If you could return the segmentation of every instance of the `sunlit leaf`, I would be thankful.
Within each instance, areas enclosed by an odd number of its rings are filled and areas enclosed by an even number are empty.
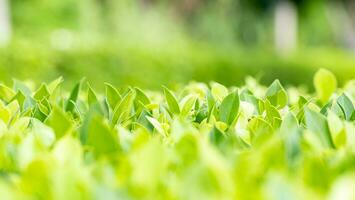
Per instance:
[[[329,71],[325,69],[319,69],[314,76],[313,82],[317,93],[318,98],[324,103],[326,103],[332,94],[336,89],[337,85],[337,81],[335,76]]]
[[[173,113],[174,114],[179,114],[180,112],[180,108],[177,100],[173,93],[167,88],[165,86],[164,89],[165,98],[169,108],[169,111]]]
[[[239,98],[238,91],[234,91],[236,92],[233,92],[224,98],[219,108],[219,114],[220,120],[230,125],[234,122],[238,114],[240,101]]]

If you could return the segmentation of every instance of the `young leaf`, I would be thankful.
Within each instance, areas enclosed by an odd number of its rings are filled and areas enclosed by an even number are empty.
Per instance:
[[[32,92],[28,86],[24,83],[16,79],[13,79],[14,85],[13,83],[13,88],[15,92],[21,91],[26,97],[29,96],[31,96]]]
[[[93,147],[94,152],[98,154],[106,154],[111,153],[117,151],[119,147],[118,144],[118,139],[116,133],[106,124],[104,122],[102,118],[96,115],[95,116],[94,115],[89,123],[89,127],[87,137],[87,145]]]
[[[181,116],[185,116],[184,117],[188,115],[192,109],[194,105],[196,100],[197,100],[197,97],[193,96],[186,96],[184,100],[183,98],[182,104],[183,103],[182,105]]]
[[[155,129],[156,130],[158,130],[156,131],[164,136],[165,135],[164,130],[160,122],[154,118],[149,116],[146,116],[146,118],[151,124]]]
[[[63,77],[60,76],[60,77],[54,80],[50,83],[48,85],[48,90],[51,95],[60,85],[64,81]]]
[[[144,108],[145,110],[145,105],[146,105],[150,104],[150,100],[149,99],[144,92],[140,89],[136,87],[137,88],[134,88],[136,93],[136,97],[134,101],[134,103],[137,114],[140,114],[141,113]]]
[[[150,104],[150,101],[147,95],[140,89],[136,87],[134,88],[136,92],[136,100],[139,101],[145,105]]]
[[[164,87],[164,90],[165,98],[169,108],[169,111],[174,114],[179,114],[180,112],[180,110],[177,99],[176,98],[173,94],[168,88]]]
[[[121,100],[114,110],[112,120],[112,122],[114,125],[123,121],[129,118],[133,107],[133,103],[136,94],[134,90],[130,90]]]
[[[326,103],[329,99],[330,97],[336,89],[337,87],[337,82],[336,78],[333,73],[325,69],[319,69],[316,73],[314,77],[313,83],[318,97],[321,101],[322,103]]]
[[[213,127],[213,128],[209,133],[209,139],[211,143],[217,146],[222,144],[226,139],[225,133],[222,132],[222,131],[215,127]]]
[[[45,84],[41,84],[40,88],[34,93],[33,98],[38,101],[39,101],[45,98],[48,98],[50,94],[46,85]]]
[[[110,107],[112,108],[110,109],[115,109],[115,108],[119,102],[120,102],[122,98],[120,94],[119,93],[116,88],[114,88],[111,84],[107,83],[105,83],[106,94],[106,98]]]
[[[239,98],[238,91],[236,91],[229,94],[229,95],[224,98],[219,108],[219,113],[220,121],[224,122],[229,125],[230,125],[234,122],[237,117],[239,109],[240,100]]]
[[[275,80],[270,86],[267,91],[266,93],[266,97],[270,102],[270,103],[276,107],[281,108],[285,107],[288,103],[288,97],[286,92],[279,81],[280,80]]]
[[[52,110],[47,120],[46,119],[46,124],[53,128],[57,140],[63,136],[71,130],[73,125],[72,124],[71,120],[66,115],[59,107],[55,106]]]
[[[11,114],[8,108],[1,102],[0,103],[0,120],[2,120],[6,125],[9,121],[11,117]]]
[[[339,105],[341,109],[344,114],[345,119],[349,121],[350,119],[351,121],[351,117],[355,109],[354,108],[353,104],[349,98],[344,94],[342,94],[337,100],[337,104]]]
[[[16,94],[10,102],[15,101],[17,101],[22,109],[26,98],[26,97],[21,91],[17,91],[17,92]]]
[[[88,104],[91,105],[98,102],[98,99],[96,94],[89,84],[88,82],[88,95],[87,93],[88,97],[87,95],[88,100]]]
[[[265,100],[264,104],[266,113],[266,118],[269,123],[273,123],[274,119],[276,118],[281,119],[281,116],[277,109],[272,105],[271,104],[268,100]]]
[[[76,84],[72,91],[68,100],[67,99],[67,103],[65,109],[66,112],[72,112],[74,110],[76,101],[77,101],[81,87],[82,81],[80,81],[80,82]]]
[[[12,89],[2,84],[0,84],[0,99],[2,99],[7,102],[9,102],[16,94]]]
[[[248,124],[248,128],[251,134],[251,142],[252,144],[257,146],[265,142],[272,134],[274,130],[270,123],[269,123],[263,119],[258,117],[255,117],[250,120]]]
[[[324,116],[308,108],[305,108],[305,119],[307,128],[315,134],[316,134],[318,138],[324,147],[333,148],[335,147],[333,142],[331,136],[327,120]]]
[[[214,82],[212,82],[211,85],[211,93],[214,99],[215,99],[220,102],[223,99],[228,95],[228,89],[224,86],[218,83]]]
[[[296,163],[296,158],[302,154],[301,149],[302,129],[300,127],[297,121],[297,119],[292,113],[288,113],[283,120],[279,131],[283,140],[284,140],[285,144],[287,159],[291,165],[297,164]]]

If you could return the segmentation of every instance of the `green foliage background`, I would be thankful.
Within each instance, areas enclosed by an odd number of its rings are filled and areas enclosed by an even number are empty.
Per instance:
[[[273,43],[273,7],[277,1],[212,1],[200,0],[198,6],[191,10],[183,10],[183,2],[167,1],[151,1],[145,4],[140,1],[96,1],[52,0],[48,1],[38,0],[29,0],[25,2],[18,0],[10,0],[14,36],[10,45],[0,48],[0,78],[10,84],[12,78],[48,81],[59,76],[64,76],[69,84],[85,76],[93,83],[94,87],[102,89],[102,82],[107,81],[119,86],[135,85],[147,88],[156,88],[163,84],[187,83],[192,80],[207,82],[214,80],[227,85],[241,84],[247,74],[256,77],[263,83],[269,84],[277,77],[286,84],[306,85],[310,87],[312,74],[320,67],[332,69],[341,84],[353,77],[355,64],[353,52],[345,48],[342,42],[337,40],[336,34],[332,32],[326,12],[328,1],[294,1],[299,11],[299,34],[298,48],[290,54],[283,55],[276,52]]]

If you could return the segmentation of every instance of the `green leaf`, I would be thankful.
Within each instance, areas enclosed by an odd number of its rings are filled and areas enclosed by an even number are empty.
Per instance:
[[[55,106],[52,110],[47,120],[46,119],[46,124],[50,126],[54,131],[57,139],[61,138],[71,130],[73,126],[71,120],[66,115],[59,107]]]
[[[197,99],[197,97],[193,96],[186,96],[184,100],[183,98],[182,105],[181,116],[185,117],[188,116],[188,115],[192,109],[195,104],[195,103]]]
[[[11,117],[11,114],[8,108],[1,102],[0,103],[0,120],[1,120],[6,124],[8,123]]]
[[[326,103],[329,99],[330,97],[336,89],[337,87],[337,82],[336,78],[333,73],[325,69],[319,69],[316,73],[313,80],[314,86],[318,97],[322,103]]]
[[[213,97],[215,99],[220,102],[228,95],[228,89],[224,86],[218,83],[214,82],[212,82],[211,85],[211,94]]]
[[[329,128],[335,147],[339,148],[340,147],[345,145],[346,143],[346,136],[344,124],[343,122],[334,112],[330,111],[328,114],[327,119],[329,123]]]
[[[150,104],[150,101],[147,95],[140,89],[136,87],[134,88],[136,92],[136,100],[139,101],[145,105]]]
[[[265,100],[264,104],[266,113],[266,118],[268,122],[272,124],[275,118],[281,119],[281,116],[277,109],[272,105],[271,104],[268,100]]]
[[[271,136],[274,130],[270,123],[269,123],[263,119],[258,117],[255,117],[250,120],[248,124],[248,128],[251,134],[251,142],[252,144],[257,146],[263,143],[268,140]]]
[[[114,110],[112,119],[112,123],[115,125],[118,123],[120,123],[126,120],[130,117],[132,109],[133,109],[133,102],[135,98],[136,94],[134,90],[130,90],[121,100]]]
[[[180,112],[180,110],[177,99],[176,98],[174,95],[168,88],[164,87],[164,92],[166,101],[168,105],[169,111],[174,114],[179,114]]]
[[[87,137],[87,145],[91,146],[96,154],[107,154],[112,153],[118,150],[119,149],[117,133],[108,126],[101,117],[94,115],[89,123],[89,127]]]
[[[55,142],[55,135],[51,127],[49,127],[40,121],[36,119],[31,119],[32,131],[32,132],[37,140],[38,141],[44,146],[48,148],[49,147]]]
[[[50,94],[53,94],[56,89],[62,84],[64,80],[63,77],[60,77],[54,80],[50,83],[48,85],[48,90]]]
[[[211,143],[217,146],[222,144],[224,143],[226,139],[226,135],[222,131],[215,127],[213,127],[213,128],[209,133],[209,139]]]
[[[267,90],[266,94],[266,98],[269,100],[271,104],[278,108],[282,108],[286,106],[288,103],[288,97],[286,92],[279,81],[280,80],[275,80],[270,86]]]
[[[260,113],[259,102],[260,100],[254,96],[251,92],[247,90],[243,90],[240,95],[240,99],[243,101],[245,101],[251,103],[253,106],[254,104],[255,109],[257,113],[262,114]]]
[[[210,90],[209,89],[206,95],[206,98],[208,110],[210,112],[212,110],[216,103],[214,98]]]
[[[340,107],[343,113],[346,120],[350,121],[355,109],[354,108],[353,104],[349,98],[343,93],[339,98],[338,96],[337,103]]]
[[[91,105],[98,102],[98,99],[96,94],[89,84],[88,82],[88,91],[87,96],[88,94],[87,98],[88,100],[88,104]]]
[[[302,154],[301,149],[302,130],[299,125],[297,119],[292,113],[288,113],[282,122],[280,129],[281,136],[285,143],[286,153],[287,158],[289,162],[292,166],[296,164],[296,159]]]
[[[45,98],[47,99],[50,95],[49,91],[46,85],[45,84],[41,84],[40,88],[34,93],[33,97],[34,99],[39,101]]]
[[[9,102],[16,94],[12,89],[2,84],[0,84],[0,98],[7,102]]]
[[[21,91],[17,91],[16,95],[15,95],[11,101],[11,102],[16,100],[19,104],[21,108],[23,107],[26,97]]]
[[[327,121],[327,119],[322,115],[308,108],[305,108],[305,119],[307,128],[315,134],[316,134],[321,143],[324,147],[333,148],[335,147],[331,137],[331,135]]]
[[[105,83],[106,94],[106,98],[108,103],[111,108],[111,109],[115,109],[115,108],[119,102],[120,102],[122,98],[120,94],[119,93],[116,88],[114,88],[111,84],[107,83]]]
[[[229,95],[224,98],[219,108],[219,113],[220,121],[224,122],[229,125],[230,125],[234,122],[237,117],[239,110],[240,99],[239,98],[238,91],[236,91],[229,94]]]
[[[13,79],[14,84],[13,85],[14,91],[16,92],[21,91],[26,97],[31,96],[32,92],[28,86],[24,83],[16,79]]]
[[[78,98],[82,83],[82,79],[80,82],[76,84],[71,93],[67,101],[67,103],[65,109],[66,112],[72,112],[74,110],[76,102]]]
[[[145,116],[146,118],[158,133],[162,134],[164,137],[165,133],[165,132],[160,122],[154,118],[149,116]]]
[[[145,110],[145,105],[151,104],[150,103],[150,101],[146,94],[140,89],[136,87],[135,89],[134,87],[136,94],[136,96],[134,102],[135,108],[137,113],[139,114],[141,113],[144,108]]]
[[[33,111],[33,115],[32,116],[37,119],[41,121],[42,122],[44,122],[45,121],[47,117],[46,110],[45,110],[43,105],[39,104],[37,104]]]

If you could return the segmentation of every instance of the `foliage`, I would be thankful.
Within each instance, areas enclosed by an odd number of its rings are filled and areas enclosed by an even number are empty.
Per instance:
[[[118,88],[106,83],[106,92],[102,94],[97,92],[83,80],[79,81],[70,92],[62,89],[63,78],[59,78],[48,84],[42,84],[35,89],[16,79],[12,87],[0,85],[0,191],[3,199],[272,199],[292,198],[297,199],[353,199],[355,195],[354,191],[355,145],[355,110],[353,104],[355,86],[351,82],[343,89],[322,87],[323,81],[317,81],[322,70],[315,76],[315,88],[322,88],[322,94],[328,94],[326,103],[322,95],[305,94],[300,90],[284,88],[278,80],[266,88],[256,83],[252,84],[248,83],[241,87],[228,88],[217,83],[206,84],[200,83],[192,83],[174,91],[165,87],[159,92],[142,90],[138,88]]]
[[[227,86],[238,85],[242,84],[247,75],[255,77],[262,83],[268,85],[277,78],[285,85],[306,85],[309,89],[312,85],[312,77],[318,66],[323,66],[333,71],[338,79],[339,85],[354,77],[355,72],[354,63],[354,56],[340,51],[333,51],[326,49],[303,50],[291,56],[284,57],[259,49],[242,50],[237,48],[226,50],[216,48],[205,44],[187,45],[182,48],[178,46],[183,44],[170,43],[166,46],[161,46],[157,49],[152,46],[144,47],[125,43],[121,41],[113,41],[84,46],[74,43],[72,48],[65,50],[59,50],[48,44],[41,44],[39,40],[36,45],[25,40],[16,42],[7,48],[0,48],[0,79],[7,84],[11,84],[13,78],[24,80],[31,80],[40,85],[39,80],[48,81],[62,75],[66,81],[64,82],[65,88],[71,88],[81,77],[86,77],[94,89],[104,90],[103,82],[109,82],[117,86],[133,85],[147,89],[158,89],[162,84],[171,87],[176,85],[166,85],[170,83],[177,83],[186,84],[192,80],[207,83],[211,81],[216,81]],[[113,43],[120,44],[119,48],[114,47]]]

